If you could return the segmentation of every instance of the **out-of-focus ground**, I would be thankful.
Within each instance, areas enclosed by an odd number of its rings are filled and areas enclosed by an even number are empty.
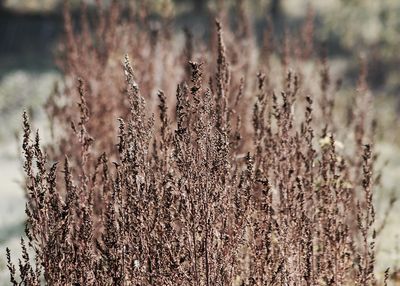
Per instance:
[[[20,186],[23,176],[18,140],[15,135],[21,128],[21,114],[24,109],[31,110],[35,127],[46,129],[46,118],[41,107],[52,90],[55,83],[60,77],[53,59],[53,53],[58,39],[62,32],[62,23],[59,0],[0,0],[0,240],[0,285],[8,285],[8,273],[5,260],[5,246],[10,247],[15,258],[20,254],[19,241],[24,232],[25,208],[24,192]],[[359,1],[323,0],[261,0],[252,1],[256,26],[261,28],[266,19],[266,14],[273,3],[279,3],[281,12],[287,20],[285,24],[295,26],[307,13],[308,4],[313,7],[316,18],[316,36],[327,42],[332,71],[340,70],[345,80],[354,86],[357,76],[358,67],[357,56],[366,55],[369,59],[369,79],[372,91],[378,97],[377,112],[381,122],[379,139],[375,147],[380,155],[378,165],[382,172],[382,185],[376,192],[376,206],[379,225],[383,209],[387,204],[392,190],[400,198],[400,157],[398,109],[398,96],[400,89],[399,72],[400,60],[396,53],[400,47],[400,0],[369,0]],[[400,267],[400,219],[398,215],[400,208],[400,202],[395,205],[388,219],[386,227],[379,236],[377,242],[377,250],[378,271],[381,275],[387,267]],[[154,10],[176,4],[176,18],[187,26],[201,31],[201,16],[192,13],[190,1],[154,0]],[[208,5],[212,7],[214,1],[209,1]]]
[[[7,285],[6,283],[8,276],[6,269],[5,254],[5,247],[8,246],[16,253],[20,253],[18,245],[19,237],[23,234],[24,226],[24,205],[25,203],[23,191],[18,185],[18,181],[20,181],[22,176],[20,170],[19,162],[17,158],[16,149],[14,144],[7,144],[2,142],[1,146],[0,161],[0,180],[1,184],[0,189],[0,249],[1,253],[0,268],[0,285]]]

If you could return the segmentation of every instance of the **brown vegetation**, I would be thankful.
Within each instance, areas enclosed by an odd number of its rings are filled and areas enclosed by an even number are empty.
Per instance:
[[[272,32],[267,30],[263,48],[257,50],[253,35],[245,25],[234,34],[224,17],[216,22],[215,37],[208,52],[201,40],[197,46],[189,35],[181,51],[167,24],[154,30],[142,14],[125,23],[120,22],[118,5],[114,5],[108,14],[100,8],[98,23],[93,31],[83,12],[81,34],[74,33],[69,16],[65,13],[66,43],[61,62],[65,72],[65,86],[49,101],[48,108],[54,128],[60,128],[53,144],[41,148],[38,134],[32,139],[28,117],[24,115],[24,145],[27,201],[27,243],[22,239],[23,254],[18,275],[8,253],[11,282],[15,285],[39,285],[42,280],[49,285],[375,285],[374,266],[374,211],[372,195],[376,180],[373,174],[373,115],[367,108],[369,94],[362,71],[355,103],[345,116],[335,117],[335,93],[340,86],[331,79],[327,58],[313,59],[312,22],[307,21],[300,39],[287,34],[281,49],[279,43],[272,44]],[[318,73],[309,74],[301,67],[312,60]],[[123,52],[132,55],[135,65],[125,56],[122,71],[117,61]],[[243,9],[239,23],[250,23]],[[33,250],[34,260],[27,249],[26,243]]]

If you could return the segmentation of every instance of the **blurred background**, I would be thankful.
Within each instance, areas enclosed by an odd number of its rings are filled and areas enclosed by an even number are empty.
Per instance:
[[[275,26],[274,32],[279,39],[287,28],[295,27],[313,13],[315,36],[320,43],[325,43],[331,68],[342,76],[344,86],[354,90],[360,67],[360,57],[367,59],[368,73],[368,84],[376,99],[376,106],[381,126],[377,149],[380,156],[379,163],[383,176],[382,187],[377,197],[386,199],[376,200],[377,208],[387,205],[392,192],[400,196],[398,186],[400,182],[399,117],[400,107],[397,96],[400,92],[400,58],[398,52],[400,45],[400,2],[396,0],[255,0],[248,2],[252,20],[256,28],[256,35],[260,40],[264,26],[271,20]],[[24,109],[30,110],[36,127],[46,130],[45,116],[41,107],[54,88],[55,83],[61,79],[55,60],[58,42],[63,35],[62,0],[0,0],[0,211],[0,285],[7,285],[8,274],[4,260],[6,246],[11,246],[13,253],[19,253],[19,239],[24,230],[24,194],[20,186],[22,179],[22,172],[17,135],[21,128],[21,114]],[[183,27],[187,27],[197,36],[206,38],[212,13],[222,1],[192,0],[148,0],[151,11],[155,18],[159,15],[173,19],[174,30],[181,32]],[[396,204],[388,219],[388,226],[381,235],[384,239],[378,238],[378,270],[383,272],[386,267],[400,264],[400,257],[397,248],[400,232],[400,220],[396,214],[400,207]],[[80,1],[71,1],[70,7],[73,17],[79,19]],[[223,2],[234,5],[234,1],[227,0]],[[89,10],[94,1],[86,1],[89,5]]]

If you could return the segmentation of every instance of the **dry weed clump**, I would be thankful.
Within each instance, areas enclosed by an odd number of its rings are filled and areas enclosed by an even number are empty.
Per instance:
[[[375,185],[372,116],[364,107],[369,91],[361,79],[357,99],[347,126],[334,115],[336,85],[332,85],[327,60],[323,56],[316,66],[321,71],[310,78],[300,67],[310,56],[312,43],[307,44],[304,51],[286,39],[282,53],[264,47],[259,53],[248,44],[254,40],[247,27],[236,37],[225,21],[217,22],[213,52],[195,54],[193,43],[187,42],[181,54],[171,51],[174,41],[168,30],[155,32],[135,26],[136,22],[120,23],[116,4],[108,15],[101,14],[97,28],[93,32],[84,17],[82,34],[74,34],[68,13],[66,19],[67,42],[65,63],[66,87],[58,96],[63,96],[65,104],[61,106],[54,100],[48,105],[54,124],[64,129],[56,144],[41,148],[38,132],[33,138],[29,121],[24,113],[24,151],[27,195],[27,240],[21,240],[23,256],[16,270],[8,250],[7,255],[12,285],[39,285],[44,282],[49,285],[374,285],[378,283],[374,275],[374,211],[372,196]],[[135,69],[126,55],[121,72],[117,70],[114,57],[122,47],[130,47],[129,54],[134,55]],[[304,29],[310,42],[312,26],[308,21]],[[131,25],[136,33],[124,30]],[[79,84],[73,89],[70,80]],[[275,58],[282,58],[281,64],[276,63]]]

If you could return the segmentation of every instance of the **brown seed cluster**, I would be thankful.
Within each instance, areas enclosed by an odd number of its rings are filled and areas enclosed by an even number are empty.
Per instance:
[[[368,91],[365,81],[349,119],[335,120],[335,98],[336,86],[332,86],[327,59],[323,56],[317,64],[321,70],[311,79],[320,82],[319,88],[314,88],[300,66],[313,57],[312,19],[308,19],[302,31],[303,39],[285,38],[283,48],[272,42],[272,33],[265,33],[268,48],[256,49],[243,4],[239,12],[244,26],[235,34],[224,19],[216,22],[215,37],[209,52],[192,43],[193,37],[186,30],[186,44],[180,53],[173,50],[174,40],[168,27],[154,28],[141,10],[131,21],[123,22],[120,8],[115,0],[108,14],[99,4],[97,26],[93,29],[82,10],[82,33],[75,33],[67,8],[65,14],[66,46],[61,60],[65,74],[65,87],[52,97],[47,107],[54,126],[63,130],[51,145],[41,148],[38,133],[33,139],[28,118],[24,113],[24,152],[27,196],[27,242],[21,241],[23,255],[18,272],[7,251],[8,265],[14,285],[76,285],[377,285],[374,273],[374,212],[372,196],[376,181],[373,173],[372,118],[365,108]],[[135,69],[126,55],[122,68],[114,62],[123,47],[135,60]],[[336,137],[348,138],[343,146]],[[281,57],[281,65],[272,58]],[[297,44],[307,38],[306,45]]]

